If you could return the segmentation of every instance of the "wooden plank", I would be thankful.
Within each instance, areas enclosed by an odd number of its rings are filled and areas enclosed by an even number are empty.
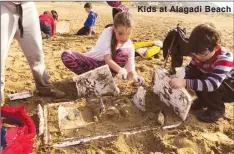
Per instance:
[[[159,127],[150,128],[152,127],[148,128],[147,127],[137,130],[127,131],[121,132],[114,134],[111,133],[97,136],[93,136],[82,138],[72,138],[64,140],[64,141],[53,144],[52,147],[57,148],[62,148],[74,145],[79,145],[77,144],[84,143],[94,141],[96,140],[109,138],[118,136],[122,134],[127,136],[132,135],[133,135],[149,131],[157,130],[158,128]]]
[[[47,119],[48,114],[47,109],[47,105],[45,105],[44,108],[44,138],[43,138],[44,140],[44,144],[48,144],[49,136],[48,124]]]
[[[69,107],[65,107],[61,105],[58,108],[58,112],[59,126],[60,130],[68,129],[72,129],[85,127],[90,123],[88,123],[84,120],[82,114],[81,115],[81,111],[78,110],[80,109]]]
[[[158,69],[156,68],[154,73],[153,76],[153,81],[152,88],[153,92],[157,94],[160,98],[162,102],[163,102],[168,106],[183,120],[185,120],[190,109],[192,102],[192,98],[184,88],[180,89],[172,89],[169,84],[170,78],[170,74],[164,69]]]
[[[144,87],[140,86],[137,90],[136,94],[133,96],[132,101],[135,106],[139,109],[143,111],[145,111],[145,101],[146,89],[145,91]]]
[[[43,110],[41,105],[39,104],[38,103],[37,109],[37,113],[39,121],[39,136],[43,134],[44,132],[44,123],[45,125],[44,120],[45,122],[44,117]]]
[[[115,96],[119,94],[119,90],[115,83],[114,82],[111,72],[108,65],[104,65],[104,66],[98,68],[85,73],[78,76],[72,79],[76,82],[77,91],[79,99],[80,97],[93,96],[103,96],[108,95]]]

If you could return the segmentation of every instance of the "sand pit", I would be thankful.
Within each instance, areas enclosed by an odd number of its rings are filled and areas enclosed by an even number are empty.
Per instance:
[[[111,96],[116,96],[119,94],[119,90],[115,83],[114,82],[111,72],[108,66],[109,65],[105,65],[100,67],[82,74],[77,76],[78,77],[73,77],[73,80],[76,84],[78,96],[78,98],[87,96],[103,96],[107,95]]]
[[[81,131],[74,132],[70,129],[61,134],[58,121],[58,110],[54,107],[47,110],[49,119],[48,123],[52,141],[56,143],[75,134],[77,136],[99,133],[112,131],[119,135],[80,144],[64,148],[55,148],[46,146],[42,137],[38,135],[34,141],[34,147],[33,154],[117,154],[121,153],[132,154],[226,154],[234,153],[233,145],[229,143],[217,141],[218,136],[212,136],[212,141],[203,137],[202,134],[220,132],[232,140],[234,140],[234,129],[233,125],[234,121],[233,113],[234,109],[233,103],[225,104],[226,108],[225,117],[212,124],[208,124],[197,121],[194,112],[189,111],[188,116],[184,122],[179,126],[173,129],[164,130],[161,125],[157,122],[155,117],[158,112],[162,112],[165,117],[163,126],[175,124],[181,121],[156,95],[150,91],[150,85],[152,81],[152,76],[155,68],[163,65],[162,51],[158,55],[147,60],[140,57],[136,57],[136,72],[145,78],[146,83],[145,112],[138,110],[135,106],[131,106],[131,100],[138,87],[130,82],[126,83],[118,82],[118,88],[121,90],[119,96],[104,98],[105,110],[109,109],[108,116],[104,116],[100,119],[92,118],[86,122],[90,123],[98,121],[99,123],[96,128],[91,124],[86,127],[89,129],[77,128]],[[98,37],[75,36],[76,32],[82,27],[87,14],[83,8],[84,3],[76,2],[37,2],[37,7],[40,13],[49,10],[55,9],[59,15],[59,20],[63,21],[68,20],[72,26],[69,33],[63,34],[56,34],[52,39],[43,40],[43,49],[45,57],[46,68],[55,87],[66,92],[66,98],[57,100],[50,98],[35,96],[23,100],[11,101],[6,98],[6,105],[17,106],[26,104],[27,108],[27,113],[33,118],[38,129],[37,113],[36,110],[38,104],[41,104],[44,109],[46,105],[62,102],[74,102],[77,98],[77,91],[76,86],[72,80],[75,74],[66,68],[61,60],[61,55],[64,50],[71,50],[83,53],[89,51],[96,43]],[[133,41],[163,40],[169,30],[173,28],[180,22],[182,27],[186,27],[189,35],[191,31],[197,24],[209,22],[213,23],[222,32],[222,44],[233,52],[233,15],[202,13],[197,14],[169,13],[162,13],[158,12],[154,13],[137,12],[137,8],[130,8],[134,18],[136,26],[132,36]],[[34,90],[35,88],[33,77],[25,57],[18,43],[14,40],[11,45],[7,59],[6,68],[6,80],[5,99],[9,93]],[[112,22],[111,7],[103,3],[94,2],[94,6],[99,15],[95,28],[98,35],[103,31],[105,25]],[[146,126],[154,129],[131,135],[119,133],[135,128],[141,129]],[[84,108],[85,104],[90,100],[83,99],[76,108]],[[131,116],[121,114],[121,108],[129,112]],[[184,61],[184,66],[191,60],[187,57]],[[194,92],[189,94],[195,99]],[[70,115],[70,119],[74,119],[74,115]],[[101,126],[105,123],[106,127]],[[124,109],[122,105],[126,105]]]
[[[152,91],[158,95],[162,101],[168,105],[183,121],[187,118],[187,115],[191,106],[192,102],[192,98],[191,97],[185,89],[172,89],[169,84],[170,78],[170,74],[164,69],[156,68],[154,74],[153,73],[152,87]]]
[[[103,104],[100,103],[100,99],[96,98],[82,99],[72,102],[51,104],[44,106],[44,116],[45,122],[44,129],[44,143],[47,144],[53,145],[59,142],[77,139],[78,140],[88,138],[92,138],[97,136],[104,137],[107,135],[116,136],[121,132],[127,134],[135,133],[133,131],[144,131],[152,129],[151,125],[152,126],[159,126],[159,123],[157,123],[157,118],[160,111],[157,107],[150,111],[152,112],[144,112],[135,107],[129,98],[107,97],[102,97]]]

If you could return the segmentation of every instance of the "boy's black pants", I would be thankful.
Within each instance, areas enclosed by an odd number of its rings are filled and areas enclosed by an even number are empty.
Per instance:
[[[195,91],[197,95],[198,98],[209,108],[216,110],[222,110],[225,108],[224,103],[225,102],[234,102],[234,80],[232,79],[225,79],[221,84],[219,88],[214,91],[210,92],[200,91]],[[207,75],[202,72],[197,68],[193,67],[187,73],[186,71],[186,75],[185,79],[200,79],[202,80],[207,79]]]
[[[79,31],[78,29],[77,35],[88,35],[89,31],[89,27],[82,27]],[[94,35],[96,33],[92,30],[91,34]]]

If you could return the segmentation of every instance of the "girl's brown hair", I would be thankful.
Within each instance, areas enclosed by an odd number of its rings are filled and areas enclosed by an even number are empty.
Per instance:
[[[114,22],[113,24],[114,28],[119,28],[117,27],[124,26],[126,28],[131,28],[135,25],[133,25],[132,16],[129,12],[119,12],[119,14],[118,12],[114,18]],[[116,36],[113,30],[111,41],[111,48],[112,56],[113,58],[116,54],[116,50],[117,44]]]
[[[53,10],[51,10],[51,13],[55,21],[56,19],[58,22],[58,15],[57,11]]]
[[[221,43],[221,35],[219,31],[217,30],[216,29],[214,25],[209,23],[210,24],[201,24],[195,27],[192,32],[189,38],[188,43],[188,50],[193,53],[198,54],[202,53],[208,49],[208,50],[212,52],[217,45]]]

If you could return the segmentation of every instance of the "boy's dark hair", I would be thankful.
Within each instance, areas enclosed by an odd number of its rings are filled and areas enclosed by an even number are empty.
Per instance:
[[[51,10],[51,13],[52,15],[55,20],[58,20],[58,15],[57,11],[53,10]]]
[[[84,8],[92,8],[92,4],[90,3],[86,3],[84,6]]]
[[[221,43],[221,36],[219,32],[219,30],[218,32],[213,24],[201,24],[197,26],[193,29],[193,30],[189,38],[188,43],[188,51],[195,54],[200,54],[206,51],[207,49],[212,52],[217,45]]]

